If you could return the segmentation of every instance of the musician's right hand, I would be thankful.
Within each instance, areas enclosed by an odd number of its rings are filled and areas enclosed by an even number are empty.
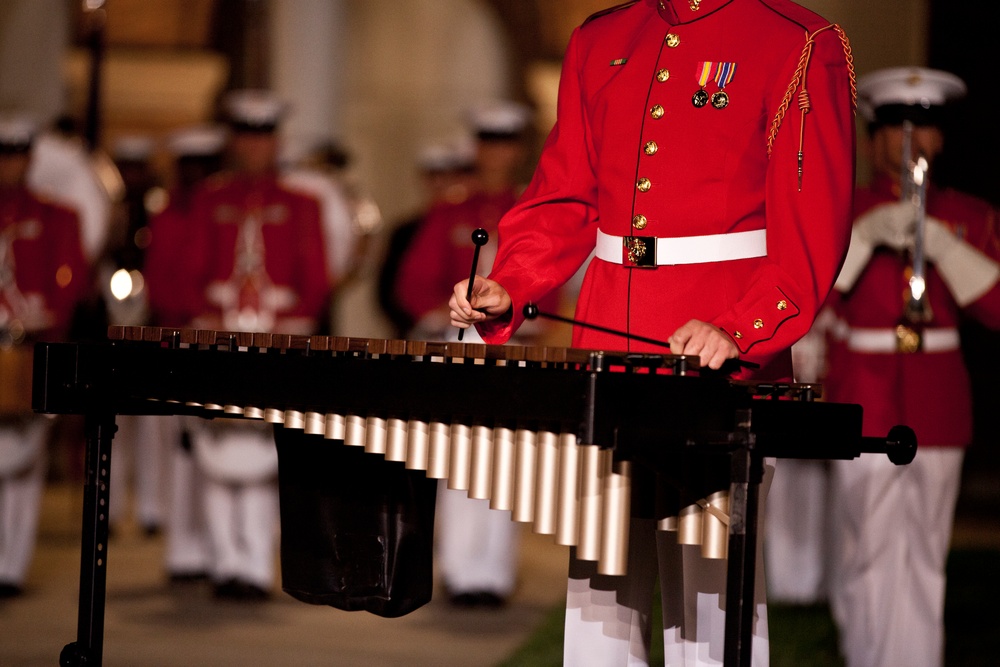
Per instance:
[[[456,284],[449,302],[451,324],[456,327],[467,328],[474,324],[502,316],[511,309],[512,303],[510,295],[499,283],[477,275],[473,284],[470,299],[469,296],[469,280],[464,280]]]
[[[874,247],[885,246],[898,250],[902,250],[912,247],[915,229],[914,209],[910,203],[892,202],[874,207],[859,217],[855,222],[854,229],[859,239]]]

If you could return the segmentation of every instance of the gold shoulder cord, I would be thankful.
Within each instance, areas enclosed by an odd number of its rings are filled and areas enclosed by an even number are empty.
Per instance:
[[[798,174],[798,188],[801,192],[803,172],[804,153],[803,149],[806,114],[810,111],[811,105],[805,81],[808,67],[816,37],[821,33],[831,29],[837,32],[842,44],[850,81],[852,110],[856,113],[857,99],[856,78],[851,47],[848,39],[842,28],[836,24],[831,24],[808,35],[797,67],[771,125],[767,143],[767,153],[770,157],[779,129],[793,97],[797,97],[801,117],[799,143],[799,149],[797,154]]]

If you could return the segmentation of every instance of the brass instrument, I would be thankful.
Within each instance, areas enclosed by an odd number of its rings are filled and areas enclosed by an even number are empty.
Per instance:
[[[901,352],[915,352],[922,348],[921,327],[932,318],[932,312],[926,297],[926,261],[924,247],[926,220],[926,199],[928,163],[924,156],[913,157],[912,143],[913,125],[912,121],[903,121],[904,132],[901,167],[901,202],[911,207],[914,235],[913,247],[910,251],[910,263],[908,281],[909,293],[907,297],[903,317],[897,328],[898,345]]]

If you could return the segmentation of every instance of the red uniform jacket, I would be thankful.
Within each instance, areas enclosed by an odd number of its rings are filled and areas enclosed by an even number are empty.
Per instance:
[[[521,322],[521,307],[569,279],[594,248],[597,230],[616,236],[686,237],[767,229],[767,257],[642,269],[593,259],[588,267],[577,306],[579,320],[663,340],[692,317],[713,323],[733,337],[745,359],[763,364],[758,377],[790,377],[790,345],[807,331],[833,284],[848,245],[854,172],[854,94],[848,42],[840,29],[813,13],[785,0],[703,0],[694,12],[686,0],[642,0],[592,18],[573,33],[565,58],[560,85],[557,123],[546,142],[536,174],[519,204],[499,223],[500,246],[492,277],[506,287],[514,300],[513,321],[492,321],[479,328],[489,342],[504,341]],[[705,62],[736,65],[726,90],[731,102],[723,109],[691,103]],[[589,348],[622,349],[627,343],[622,338],[578,327],[573,344]],[[633,231],[633,220],[640,214],[649,222],[645,230]],[[710,80],[704,88],[710,95],[720,87]],[[630,350],[654,349],[633,341]],[[639,179],[648,179],[648,190],[638,188]]]
[[[193,319],[191,304],[186,300],[190,297],[177,288],[177,282],[188,269],[187,244],[191,236],[191,198],[175,191],[170,194],[169,203],[163,210],[151,217],[150,224],[151,239],[145,254],[144,271],[153,323],[157,325],[181,326]]]
[[[11,320],[19,320],[30,336],[36,340],[57,339],[65,337],[75,305],[84,297],[89,286],[88,266],[83,254],[77,214],[69,209],[43,201],[24,188],[0,188],[0,324],[0,328],[9,328]]]
[[[960,350],[906,353],[866,353],[850,350],[835,338],[830,345],[825,394],[830,401],[860,403],[865,409],[864,435],[883,437],[897,423],[913,427],[920,445],[966,446],[972,439],[972,410],[968,375]],[[881,247],[875,253],[849,294],[835,293],[830,299],[842,325],[851,328],[893,329],[903,317],[906,302],[909,260],[902,254]],[[995,260],[1000,256],[999,213],[983,201],[955,191],[929,188],[926,196],[927,213],[948,225],[954,232]],[[926,270],[926,295],[933,317],[927,328],[958,327],[961,311],[931,262]],[[901,195],[890,179],[881,177],[856,194],[856,214],[861,214],[879,204],[898,201]],[[993,287],[964,310],[990,328],[1000,328],[1000,284]]]
[[[183,229],[178,224],[160,240],[168,254],[181,248],[180,266],[168,285],[178,293],[173,305],[185,304],[186,313],[174,312],[172,316],[185,318],[183,325],[195,318],[216,317],[224,322],[234,311],[243,309],[269,315],[277,322],[274,330],[283,331],[280,321],[290,318],[305,318],[317,322],[323,317],[330,287],[326,267],[319,205],[313,198],[283,188],[274,177],[250,178],[226,174],[211,177],[195,196],[188,223]],[[181,232],[185,237],[183,242],[168,236]]]

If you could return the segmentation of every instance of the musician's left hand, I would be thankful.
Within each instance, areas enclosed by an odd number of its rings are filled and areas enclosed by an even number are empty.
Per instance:
[[[726,360],[739,358],[739,351],[733,340],[723,331],[711,324],[698,320],[690,320],[675,331],[668,340],[672,354],[698,355],[702,368],[706,366],[715,370],[719,369]]]

